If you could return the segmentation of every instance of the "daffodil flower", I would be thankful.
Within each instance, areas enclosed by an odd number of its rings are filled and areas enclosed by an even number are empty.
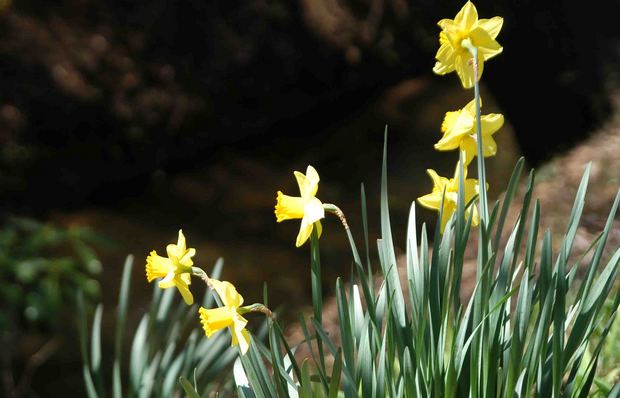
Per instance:
[[[459,178],[459,165],[457,164],[454,178],[449,179],[438,175],[434,170],[428,168],[427,172],[434,184],[433,189],[431,193],[418,198],[418,202],[424,207],[434,210],[439,210],[441,206],[444,193],[441,226],[441,232],[443,232],[446,224],[456,210],[457,206]],[[467,169],[464,167],[464,187],[465,192],[464,203],[469,202],[478,192],[479,185],[477,179],[467,179]],[[472,211],[472,226],[478,225],[479,221],[478,210],[474,204],[466,210],[466,216],[469,217]]]
[[[291,219],[301,219],[301,226],[296,241],[296,246],[299,247],[303,245],[310,236],[315,226],[320,237],[322,231],[322,227],[320,221],[325,216],[322,202],[315,196],[318,190],[319,176],[317,172],[312,166],[308,166],[305,175],[297,171],[294,172],[299,188],[301,196],[297,197],[288,196],[279,191],[277,193],[277,202],[275,208],[275,214],[278,222]]]
[[[232,337],[232,346],[239,346],[242,355],[246,353],[249,348],[250,338],[250,334],[245,328],[247,320],[240,315],[239,309],[243,303],[243,297],[239,294],[234,286],[229,282],[209,279],[209,284],[216,292],[224,306],[218,308],[208,309],[200,307],[199,312],[202,325],[206,335],[209,338],[216,332],[224,328],[228,327]]]
[[[165,289],[175,286],[181,294],[185,302],[189,305],[193,304],[193,297],[188,286],[191,282],[191,270],[193,263],[192,258],[196,252],[194,248],[186,249],[186,241],[181,229],[179,231],[177,244],[169,244],[167,247],[167,257],[158,256],[154,249],[147,258],[146,269],[146,275],[148,282],[152,282],[155,278],[164,278],[157,283],[160,288]]]
[[[434,146],[438,151],[446,151],[459,148],[465,155],[465,166],[469,165],[477,152],[476,118],[475,109],[475,101],[473,100],[462,109],[455,111],[447,112],[444,118],[441,128],[443,136]],[[484,157],[494,156],[497,151],[497,145],[492,135],[501,128],[504,122],[504,118],[502,114],[497,114],[493,113],[481,116],[481,128],[483,153]]]
[[[456,71],[464,88],[470,88],[474,86],[473,64],[471,60],[471,55],[466,47],[462,44],[467,38],[471,44],[478,49],[478,79],[482,74],[484,62],[501,53],[503,49],[495,39],[498,35],[503,25],[503,18],[497,16],[490,19],[478,19],[477,11],[473,3],[468,1],[457,14],[454,20],[444,18],[437,23],[442,30],[439,36],[440,47],[435,57],[437,61],[433,69],[435,73],[442,75]]]

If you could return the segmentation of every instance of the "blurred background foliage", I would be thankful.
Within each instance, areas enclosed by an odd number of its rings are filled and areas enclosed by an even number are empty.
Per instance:
[[[73,324],[76,307],[75,302],[75,291],[82,290],[87,301],[91,302],[99,300],[100,286],[96,279],[101,271],[101,265],[92,247],[96,242],[103,243],[102,239],[87,228],[75,226],[61,227],[24,218],[11,218],[4,221],[0,233],[0,339],[2,346],[0,372],[2,376],[4,394],[8,397],[25,396],[30,392],[30,383],[35,371],[62,346],[67,324]]]
[[[50,224],[42,224],[30,219],[11,219],[4,223],[4,227],[0,232],[0,278],[3,282],[0,297],[3,308],[0,314],[0,331],[14,331],[32,327],[44,330],[56,329],[60,321],[59,314],[62,306],[72,302],[76,289],[82,290],[89,299],[99,298],[100,290],[96,277],[101,273],[101,265],[90,245],[98,239],[93,232],[85,228],[75,226],[67,228],[56,227]]]
[[[463,1],[403,0],[254,0],[235,2],[220,0],[22,0],[1,2],[0,29],[0,219],[2,223],[2,286],[16,286],[2,291],[3,313],[20,321],[9,325],[32,328],[36,333],[21,338],[29,348],[15,353],[15,361],[23,364],[46,340],[38,335],[60,329],[71,342],[73,325],[64,322],[72,304],[53,317],[35,305],[55,306],[62,299],[41,300],[41,294],[51,294],[50,268],[67,278],[64,287],[91,286],[96,262],[86,261],[75,242],[91,247],[91,235],[80,228],[84,225],[119,242],[115,250],[100,253],[105,267],[100,281],[106,310],[114,308],[122,261],[130,251],[140,258],[154,248],[161,250],[181,226],[187,232],[189,245],[197,248],[200,264],[211,264],[221,255],[229,261],[224,277],[238,281],[248,300],[261,299],[257,284],[268,280],[274,302],[285,302],[294,308],[308,303],[309,285],[297,270],[308,265],[307,253],[291,247],[297,225],[274,225],[275,190],[294,191],[290,172],[314,164],[322,175],[320,197],[339,204],[352,220],[359,220],[359,182],[367,182],[370,215],[377,214],[376,195],[384,124],[390,127],[390,177],[395,230],[404,231],[409,202],[431,186],[423,170],[432,166],[441,174],[451,174],[454,153],[438,154],[432,150],[444,112],[459,108],[468,101],[454,75],[441,79],[432,76],[439,18],[453,17]],[[491,191],[503,185],[520,153],[534,166],[575,145],[606,120],[611,109],[608,93],[617,87],[620,53],[620,31],[615,24],[620,2],[587,5],[566,0],[555,2],[477,0],[480,17],[503,16],[506,22],[498,39],[505,51],[484,72],[485,111],[505,113],[507,124],[498,135],[500,153],[490,161]],[[77,347],[66,347],[40,370],[39,392],[66,386],[65,378],[53,376],[60,367],[69,379],[80,371]],[[331,247],[324,247],[326,263],[336,264],[325,271],[326,282],[349,268],[346,237],[331,231],[326,220]],[[137,309],[145,307],[149,289],[139,285],[132,289]],[[61,255],[36,241],[46,241],[74,253]],[[26,308],[37,309],[36,323],[28,322]],[[422,221],[435,220],[431,212],[419,214]],[[103,331],[110,314],[103,313]],[[22,288],[23,296],[9,292]],[[23,217],[17,223],[8,216]],[[371,218],[370,232],[377,230]]]

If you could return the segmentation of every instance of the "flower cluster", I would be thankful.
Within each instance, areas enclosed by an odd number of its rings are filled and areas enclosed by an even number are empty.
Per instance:
[[[187,305],[193,305],[193,297],[189,288],[191,281],[191,276],[197,276],[204,280],[207,284],[217,295],[220,306],[212,309],[200,307],[198,311],[203,328],[207,337],[211,337],[215,332],[228,327],[232,337],[232,346],[238,346],[243,356],[247,351],[251,340],[249,332],[245,328],[248,321],[241,315],[247,312],[256,311],[271,313],[264,306],[257,304],[242,308],[243,298],[237,291],[232,283],[225,281],[221,281],[208,277],[202,269],[193,267],[192,257],[196,254],[195,248],[186,248],[186,240],[183,231],[179,229],[177,245],[169,244],[167,248],[167,257],[158,256],[155,250],[151,252],[146,261],[146,274],[148,282],[162,278],[158,283],[159,288],[165,289],[176,286]]]
[[[480,115],[480,103],[477,84],[484,62],[500,53],[503,49],[495,40],[501,28],[503,20],[499,17],[479,20],[475,6],[469,0],[453,20],[445,19],[438,22],[442,30],[439,37],[441,46],[436,56],[437,62],[433,70],[440,75],[456,71],[464,88],[476,87],[476,98],[460,110],[447,112],[441,125],[442,137],[434,146],[439,151],[460,149],[463,164],[458,163],[453,178],[440,177],[432,168],[427,171],[434,184],[432,192],[419,198],[418,202],[424,207],[442,211],[441,226],[442,232],[456,210],[459,196],[463,194],[465,203],[470,203],[479,193],[479,180],[467,178],[467,165],[482,152],[483,157],[494,156],[498,148],[492,136],[503,126],[504,119],[501,114]],[[203,270],[194,266],[192,258],[196,253],[195,248],[187,248],[185,237],[180,229],[177,244],[169,244],[166,249],[167,257],[161,257],[153,250],[146,259],[146,277],[149,282],[159,278],[158,286],[163,289],[176,287],[188,305],[193,305],[193,297],[189,287],[192,276],[199,276],[216,295],[218,307],[209,309],[199,307],[200,320],[207,338],[227,327],[232,335],[232,346],[238,346],[243,355],[250,347],[250,333],[246,330],[247,320],[242,316],[248,312],[263,312],[271,317],[271,312],[262,304],[243,305],[244,299],[230,282],[209,278]],[[316,196],[320,179],[314,167],[308,166],[305,174],[298,171],[294,173],[301,196],[290,196],[277,191],[275,214],[277,222],[299,218],[301,222],[295,245],[300,248],[314,232],[320,237],[322,230],[321,221],[329,211],[339,217],[344,227],[349,229],[343,214],[334,204],[324,204]],[[466,216],[472,219],[472,225],[477,225],[480,219],[477,207],[473,205],[466,210]],[[459,192],[460,173],[463,169],[464,192]]]
[[[504,20],[497,16],[490,19],[478,19],[478,13],[472,2],[468,1],[457,14],[454,20],[444,19],[437,23],[442,30],[439,35],[440,47],[436,55],[436,64],[432,71],[441,75],[456,71],[464,88],[476,87],[476,97],[461,109],[447,112],[441,126],[442,138],[433,146],[439,151],[459,150],[464,165],[457,164],[454,178],[450,179],[440,176],[433,170],[427,170],[434,186],[431,193],[418,198],[418,202],[424,207],[435,210],[441,210],[442,216],[440,226],[442,232],[457,208],[459,179],[458,174],[461,166],[464,171],[464,202],[467,203],[479,193],[479,182],[475,179],[466,179],[467,167],[476,156],[490,157],[496,155],[497,145],[493,136],[504,124],[504,115],[493,113],[480,116],[481,100],[478,93],[478,81],[482,73],[484,62],[501,53],[503,49],[495,40],[501,29]],[[477,208],[473,205],[465,214],[472,217],[472,225],[477,225],[479,221]]]

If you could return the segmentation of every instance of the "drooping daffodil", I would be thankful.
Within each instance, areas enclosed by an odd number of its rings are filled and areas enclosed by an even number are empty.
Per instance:
[[[248,321],[239,313],[239,309],[243,303],[243,297],[239,294],[234,286],[230,282],[213,279],[209,279],[209,284],[216,292],[220,299],[222,306],[217,308],[209,309],[200,307],[199,312],[202,325],[207,337],[211,337],[216,332],[224,328],[228,327],[232,337],[232,346],[239,346],[242,355],[246,353],[249,348],[250,340],[250,334],[245,328]]]
[[[193,263],[192,258],[196,252],[194,248],[186,248],[186,240],[181,229],[179,231],[177,244],[171,244],[167,245],[167,257],[158,256],[154,249],[146,259],[146,275],[148,282],[152,282],[156,278],[164,278],[158,282],[158,286],[163,289],[173,287],[177,287],[185,302],[189,305],[193,304],[193,297],[188,285],[191,283],[191,271]]]
[[[495,39],[498,35],[503,25],[503,18],[498,16],[488,19],[478,19],[477,9],[472,2],[468,1],[457,14],[454,19],[442,19],[437,23],[442,30],[439,36],[440,47],[435,57],[437,61],[433,69],[435,73],[442,75],[456,71],[464,88],[471,88],[474,84],[474,75],[472,57],[468,49],[464,44],[464,41],[477,48],[478,54],[478,80],[482,74],[484,62],[501,53],[503,49]]]
[[[473,100],[460,110],[447,112],[442,123],[441,129],[443,136],[434,146],[436,150],[443,151],[453,150],[459,148],[465,154],[465,166],[469,165],[477,152],[476,118],[475,109],[475,100]],[[481,116],[481,128],[483,155],[486,157],[494,156],[497,151],[497,145],[492,135],[503,126],[504,118],[502,114],[492,113]]]
[[[315,227],[320,237],[322,230],[320,220],[325,217],[325,213],[322,202],[315,196],[317,192],[320,178],[317,172],[313,167],[309,165],[305,175],[297,171],[294,172],[299,188],[301,196],[297,197],[288,196],[278,190],[275,209],[275,214],[278,222],[291,219],[301,219],[301,226],[296,241],[296,246],[300,247],[307,241]]]
[[[446,225],[457,208],[459,177],[459,165],[457,164],[454,177],[450,179],[439,176],[433,169],[428,169],[427,172],[434,184],[432,192],[417,199],[421,206],[431,209],[439,211],[442,204],[442,198],[444,194],[441,224],[440,228],[442,233]],[[464,203],[467,204],[478,192],[479,185],[477,179],[467,179],[467,169],[464,167],[464,186],[465,190]],[[472,226],[478,225],[479,221],[478,209],[473,203],[466,211],[466,218],[472,217]]]

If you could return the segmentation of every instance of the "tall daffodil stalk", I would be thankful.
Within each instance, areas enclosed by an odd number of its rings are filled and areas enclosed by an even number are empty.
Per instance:
[[[234,286],[229,282],[209,278],[205,271],[198,267],[194,267],[192,259],[196,253],[195,248],[186,248],[186,240],[182,230],[179,230],[178,242],[167,246],[167,257],[158,256],[156,251],[152,251],[146,259],[146,275],[149,283],[158,278],[162,278],[157,285],[163,289],[176,286],[187,305],[193,305],[193,297],[189,287],[191,276],[196,276],[203,280],[209,288],[213,289],[217,295],[217,301],[222,305],[218,308],[208,309],[200,307],[199,314],[206,336],[210,337],[218,330],[228,327],[231,333],[233,346],[239,346],[242,355],[246,353],[249,348],[250,340],[250,334],[245,328],[248,322],[242,315],[249,312],[261,312],[268,316],[272,316],[271,311],[262,304],[258,303],[242,307],[243,299]]]
[[[472,2],[468,1],[457,14],[454,20],[444,19],[437,23],[442,30],[439,36],[440,47],[436,55],[437,62],[433,69],[435,73],[443,75],[455,71],[459,77],[464,88],[474,87],[476,145],[478,154],[485,154],[485,145],[483,141],[479,80],[483,70],[484,62],[501,53],[503,49],[495,40],[499,33],[503,24],[503,18],[497,16],[489,19],[478,19],[478,13]],[[482,226],[486,226],[489,217],[486,188],[486,176],[483,156],[477,156],[478,175],[480,183],[485,189],[480,190],[480,202]]]

